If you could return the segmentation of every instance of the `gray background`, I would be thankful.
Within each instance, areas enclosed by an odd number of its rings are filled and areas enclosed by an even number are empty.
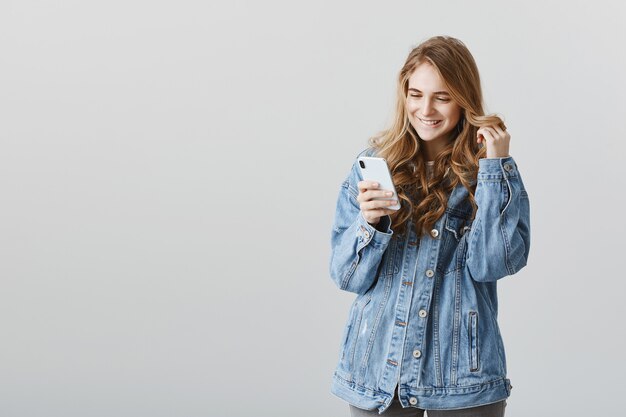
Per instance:
[[[616,1],[521,2],[320,1],[88,1],[1,0],[0,11],[0,416],[348,416],[348,405],[328,392],[339,352],[340,337],[354,294],[339,291],[328,276],[330,230],[339,186],[368,137],[387,126],[392,114],[395,78],[410,49],[432,35],[446,34],[462,38],[474,55],[481,71],[487,110],[503,115],[512,136],[511,151],[521,171],[531,200],[532,244],[528,267],[500,282],[500,320],[513,388],[506,416],[620,415],[625,367],[623,239],[625,106],[624,6]]]

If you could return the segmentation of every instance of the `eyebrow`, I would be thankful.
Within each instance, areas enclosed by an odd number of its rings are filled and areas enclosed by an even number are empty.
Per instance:
[[[437,91],[439,92],[435,92],[432,94],[444,95],[448,95],[450,94],[446,91]],[[410,88],[407,90],[411,91],[412,90],[419,93],[423,93],[421,91],[415,88]]]

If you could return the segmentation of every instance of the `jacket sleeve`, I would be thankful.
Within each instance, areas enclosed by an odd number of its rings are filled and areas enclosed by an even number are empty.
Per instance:
[[[530,212],[529,199],[513,156],[501,158],[480,158],[475,198],[478,208],[477,213],[467,237],[466,265],[473,279],[480,282],[495,281],[508,275],[513,275],[527,264],[530,246]]]
[[[364,294],[376,280],[379,265],[393,233],[389,214],[380,218],[380,222],[375,226],[370,225],[363,217],[357,200],[358,192],[358,183],[362,179],[356,160],[349,174],[341,185],[336,205],[336,209],[331,234],[330,276],[339,289],[359,294]]]

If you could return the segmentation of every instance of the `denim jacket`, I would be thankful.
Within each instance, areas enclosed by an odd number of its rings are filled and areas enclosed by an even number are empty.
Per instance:
[[[340,188],[331,235],[330,276],[339,289],[357,294],[350,310],[341,341],[339,359],[331,382],[331,393],[362,409],[378,409],[381,414],[390,405],[396,390],[402,406],[426,409],[458,409],[498,402],[508,397],[512,387],[508,378],[504,346],[497,321],[497,280],[514,274],[526,265],[530,246],[529,200],[518,168],[512,156],[501,158],[480,158],[474,199],[478,207],[475,219],[471,220],[472,209],[466,189],[460,184],[451,191],[445,213],[438,219],[430,233],[418,239],[411,220],[404,234],[394,233],[389,215],[383,216],[376,226],[369,225],[360,212],[357,183],[362,179],[357,160]],[[374,148],[368,148],[358,155],[376,156]]]

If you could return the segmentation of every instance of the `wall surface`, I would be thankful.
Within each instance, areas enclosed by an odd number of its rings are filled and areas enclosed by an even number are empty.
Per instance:
[[[369,137],[388,125],[393,109],[395,77],[411,48],[432,35],[447,34],[463,39],[480,67],[487,111],[502,114],[511,134],[511,149],[531,198],[532,244],[528,267],[499,283],[499,317],[513,389],[506,417],[619,415],[626,361],[623,253],[625,195],[624,191],[626,71],[624,5],[616,1],[507,2],[485,1],[291,1],[3,0],[0,4],[0,328],[0,415],[4,417],[241,416],[348,416],[348,405],[328,392],[352,295],[338,290],[328,275],[331,223],[340,184]]]

